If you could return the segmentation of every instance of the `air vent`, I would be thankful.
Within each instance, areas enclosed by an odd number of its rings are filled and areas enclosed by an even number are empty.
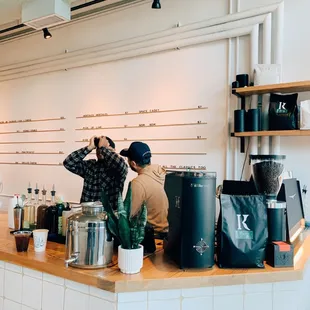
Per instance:
[[[71,10],[70,5],[67,1],[61,0],[31,0],[23,3],[22,10],[22,23],[32,28],[39,30],[45,28],[54,26],[63,23],[70,21],[71,17]]]

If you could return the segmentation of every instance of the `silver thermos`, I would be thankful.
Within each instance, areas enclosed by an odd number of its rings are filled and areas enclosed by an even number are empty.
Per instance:
[[[65,264],[73,267],[91,269],[102,268],[111,263],[113,254],[113,239],[107,229],[107,215],[104,208],[100,202],[81,203],[82,211],[69,216],[67,225],[66,242],[66,257]]]

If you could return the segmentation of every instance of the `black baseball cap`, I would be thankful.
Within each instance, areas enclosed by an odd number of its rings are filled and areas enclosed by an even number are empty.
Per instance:
[[[121,156],[127,157],[131,160],[135,161],[139,163],[143,163],[151,158],[151,151],[148,145],[142,142],[133,142],[128,149],[123,149],[120,153]]]

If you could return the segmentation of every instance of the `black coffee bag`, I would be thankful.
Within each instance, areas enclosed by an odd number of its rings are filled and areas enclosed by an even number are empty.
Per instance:
[[[291,130],[298,129],[298,115],[297,102],[298,94],[283,95],[273,94],[270,95],[269,118],[269,130]]]
[[[224,268],[264,268],[265,251],[268,237],[267,218],[267,210],[264,196],[255,195],[247,196],[242,196],[226,195],[222,194],[220,198],[221,209],[217,227],[217,259],[219,267]]]

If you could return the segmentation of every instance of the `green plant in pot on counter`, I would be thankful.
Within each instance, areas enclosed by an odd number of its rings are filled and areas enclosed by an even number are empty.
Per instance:
[[[116,215],[109,202],[105,193],[102,193],[102,203],[108,215],[108,228],[113,235],[119,240],[120,245],[118,248],[118,263],[120,270],[124,273],[131,274],[138,273],[142,267],[143,263],[143,247],[140,243],[143,241],[145,233],[145,228],[147,220],[147,209],[145,205],[142,206],[139,212],[136,216],[132,217],[131,216],[132,194],[131,183],[129,183],[127,192],[124,202],[120,193],[119,195],[118,202],[118,209]]]

